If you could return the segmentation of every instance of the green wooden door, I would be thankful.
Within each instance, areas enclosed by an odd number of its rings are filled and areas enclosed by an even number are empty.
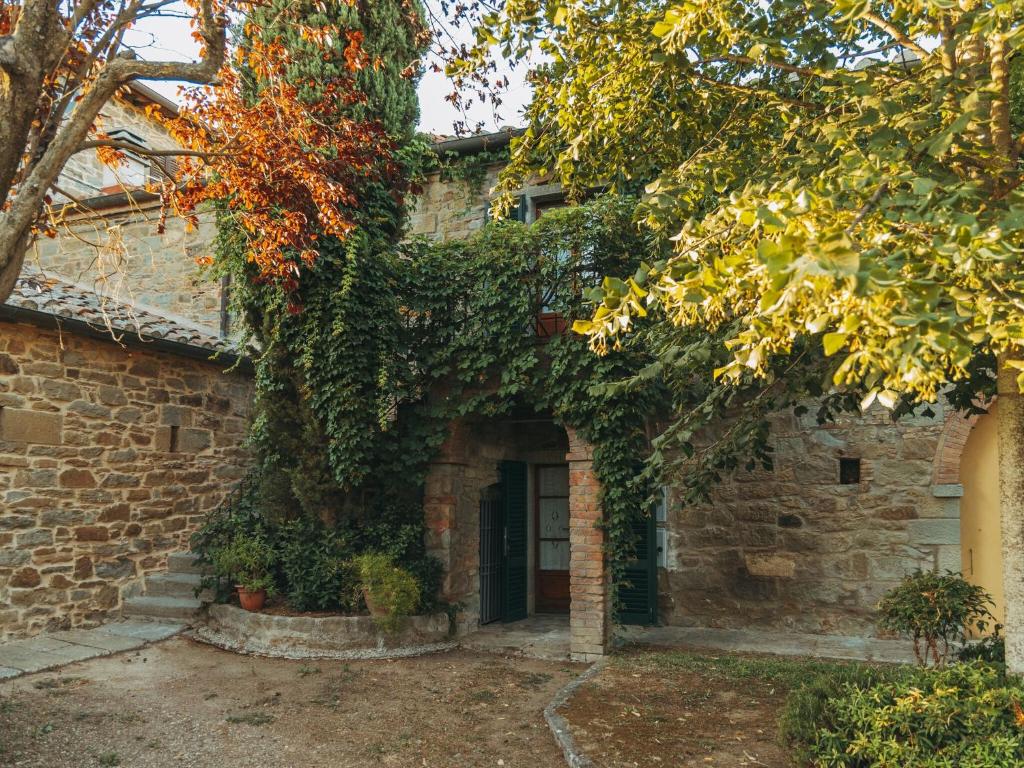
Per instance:
[[[619,619],[622,624],[651,625],[657,623],[657,537],[655,516],[651,514],[640,517],[633,522],[633,528],[637,543],[636,550],[636,559],[630,561],[626,564],[622,578],[618,586],[619,608]]]
[[[527,618],[528,562],[527,487],[527,466],[524,462],[502,461],[500,467],[504,514],[504,621],[508,622]]]

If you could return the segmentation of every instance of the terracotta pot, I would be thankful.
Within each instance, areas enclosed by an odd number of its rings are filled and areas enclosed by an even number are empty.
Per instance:
[[[256,591],[251,591],[241,586],[237,586],[239,601],[242,608],[248,611],[260,611],[264,605],[267,594],[265,589],[261,589]]]
[[[383,616],[387,614],[387,610],[378,604],[373,600],[369,591],[365,588],[363,588],[362,593],[367,607],[371,615],[378,617]]]

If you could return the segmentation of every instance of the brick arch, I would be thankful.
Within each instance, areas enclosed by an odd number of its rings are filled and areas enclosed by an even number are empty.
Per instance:
[[[932,485],[950,485],[960,483],[960,462],[963,451],[971,431],[981,414],[977,413],[966,415],[959,411],[950,410],[946,418],[933,463]]]

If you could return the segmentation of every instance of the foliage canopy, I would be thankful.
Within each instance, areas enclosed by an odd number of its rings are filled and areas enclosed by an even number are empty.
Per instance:
[[[478,67],[496,40],[507,55],[523,56],[537,46],[551,61],[534,72],[535,93],[526,134],[515,144],[504,188],[512,191],[531,171],[553,171],[578,195],[592,185],[646,184],[647,224],[673,242],[673,254],[628,279],[606,282],[595,295],[596,314],[576,326],[603,352],[652,309],[667,325],[720,332],[729,353],[715,373],[728,381],[773,377],[777,359],[811,344],[828,359],[830,377],[837,387],[864,387],[864,401],[895,405],[901,396],[932,401],[947,382],[967,379],[1005,352],[1008,366],[1024,369],[1010,350],[1024,342],[1024,287],[1020,265],[1024,211],[1020,160],[1024,114],[1018,99],[1024,30],[1020,2],[977,0],[957,3],[934,0],[783,0],[767,3],[737,3],[725,0],[679,3],[508,0],[480,30],[481,45],[454,69]]]

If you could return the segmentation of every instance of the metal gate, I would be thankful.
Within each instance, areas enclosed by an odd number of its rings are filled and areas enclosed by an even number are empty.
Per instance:
[[[503,591],[504,575],[503,571],[505,538],[502,500],[500,485],[492,485],[485,491],[480,503],[480,624],[486,624],[501,620],[504,614],[503,599]]]

